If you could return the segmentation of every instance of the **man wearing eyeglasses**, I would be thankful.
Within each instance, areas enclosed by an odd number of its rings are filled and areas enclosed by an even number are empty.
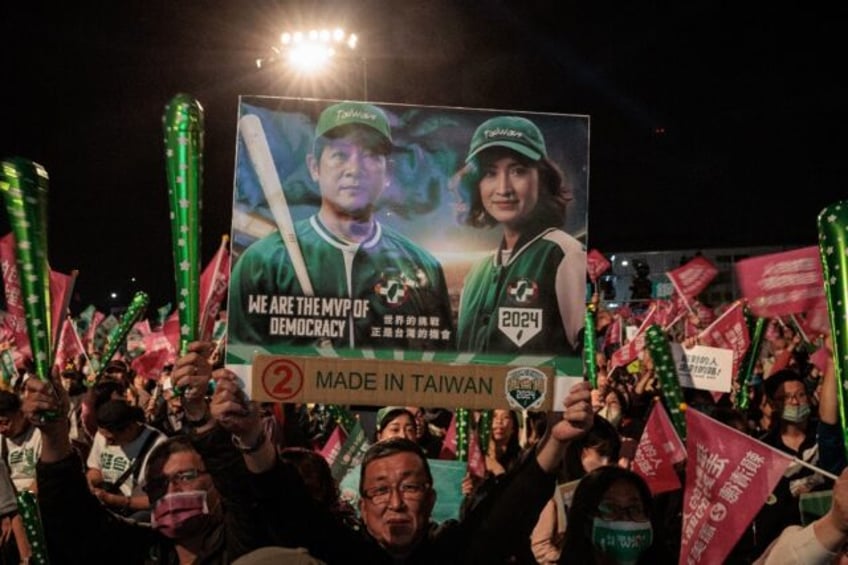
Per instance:
[[[314,555],[329,562],[348,562],[409,564],[491,563],[502,562],[526,544],[540,512],[552,495],[555,483],[555,473],[569,441],[581,436],[591,427],[592,414],[589,383],[582,383],[572,388],[565,400],[563,418],[550,427],[547,436],[494,486],[491,495],[470,508],[462,520],[433,524],[430,520],[436,497],[431,473],[425,455],[417,443],[406,438],[394,438],[377,442],[368,449],[362,461],[359,508],[365,532],[361,535],[345,532],[341,525],[324,522],[312,528],[311,539],[298,538]],[[216,388],[210,406],[213,417],[234,434],[234,442],[243,446],[245,464],[255,478],[249,482],[264,503],[298,513],[302,509],[292,506],[293,484],[282,479],[285,469],[278,459],[273,443],[257,425],[248,423],[244,396],[235,375],[223,369],[216,374]],[[281,532],[287,528],[271,522],[269,529]]]

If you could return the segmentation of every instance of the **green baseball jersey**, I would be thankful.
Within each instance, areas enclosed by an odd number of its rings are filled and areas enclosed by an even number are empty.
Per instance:
[[[575,355],[579,349],[578,334],[585,322],[586,254],[580,242],[562,230],[551,228],[530,237],[523,237],[510,253],[501,249],[474,265],[465,279],[460,299],[457,333],[458,350],[466,352],[517,353],[532,353],[558,355]]]
[[[446,282],[441,266],[433,256],[393,229],[376,222],[372,237],[360,243],[344,241],[332,234],[316,216],[295,223],[297,238],[315,297],[305,297],[287,249],[277,231],[249,246],[235,264],[231,277],[228,312],[229,336],[232,343],[261,344],[273,352],[275,344],[310,345],[329,342],[335,347],[358,347],[420,349],[447,349],[453,345],[453,324]]]

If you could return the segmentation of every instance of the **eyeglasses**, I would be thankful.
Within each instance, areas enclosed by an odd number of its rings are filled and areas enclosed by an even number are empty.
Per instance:
[[[782,396],[775,396],[775,401],[779,402],[783,402],[788,400],[792,400],[800,402],[808,399],[808,395],[804,392]]]
[[[646,516],[644,508],[640,505],[636,505],[627,507],[623,507],[607,502],[603,502],[598,505],[598,515],[601,519],[609,521],[620,520],[647,521],[648,517]]]
[[[425,494],[429,489],[430,485],[426,483],[401,483],[395,486],[389,485],[380,485],[363,490],[362,496],[376,505],[385,505],[389,503],[393,492],[398,492],[403,500],[409,502],[416,502],[422,500]]]
[[[165,475],[148,480],[143,489],[148,493],[165,493],[170,485],[181,486],[194,482],[202,475],[208,474],[206,470],[191,469],[182,471],[169,475]]]

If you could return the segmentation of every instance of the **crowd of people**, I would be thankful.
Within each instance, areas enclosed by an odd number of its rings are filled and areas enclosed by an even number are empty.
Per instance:
[[[586,382],[572,390],[560,412],[523,414],[512,410],[474,411],[471,422],[483,471],[469,469],[461,483],[435,486],[430,461],[455,455],[444,449],[454,411],[443,407],[377,406],[365,456],[354,468],[356,497],[344,496],[321,449],[339,420],[329,417],[326,405],[277,405],[248,402],[235,376],[210,357],[211,344],[197,343],[153,379],[135,373],[128,362],[113,358],[96,374],[83,358],[59,371],[53,384],[25,374],[0,390],[0,439],[4,562],[25,562],[36,550],[15,502],[17,492],[35,493],[51,563],[106,562],[119,558],[141,563],[303,562],[350,562],[350,555],[363,555],[368,563],[621,563],[674,562],[679,554],[683,504],[682,489],[653,496],[642,476],[633,470],[633,457],[652,404],[665,401],[648,349],[635,362],[611,368],[611,358],[618,347],[605,339],[615,317],[636,325],[640,315],[628,309],[609,313],[602,308],[596,324],[597,387]],[[809,465],[791,465],[731,552],[728,563],[831,563],[838,558],[848,537],[848,478],[833,481],[815,468],[839,477],[846,466],[839,421],[837,385],[832,364],[813,359],[816,348],[830,348],[829,338],[806,342],[795,326],[771,320],[746,387],[747,407],[740,409],[738,390],[718,395],[685,388],[687,405]],[[430,522],[437,489],[456,489],[462,500],[456,519]],[[831,506],[819,516],[805,516],[798,502],[807,493],[822,493]],[[573,486],[562,516],[553,497],[554,487]],[[684,485],[685,466],[676,466]]]

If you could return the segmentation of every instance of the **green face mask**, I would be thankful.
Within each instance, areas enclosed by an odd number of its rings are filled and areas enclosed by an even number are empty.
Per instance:
[[[809,404],[802,404],[798,405],[788,405],[784,406],[782,414],[782,419],[789,422],[798,423],[805,421],[809,416],[811,412],[811,408]]]
[[[607,521],[597,517],[593,520],[592,539],[593,545],[601,552],[615,560],[618,565],[631,565],[636,563],[639,557],[652,543],[653,534],[651,523],[647,521],[643,522],[627,521]]]

